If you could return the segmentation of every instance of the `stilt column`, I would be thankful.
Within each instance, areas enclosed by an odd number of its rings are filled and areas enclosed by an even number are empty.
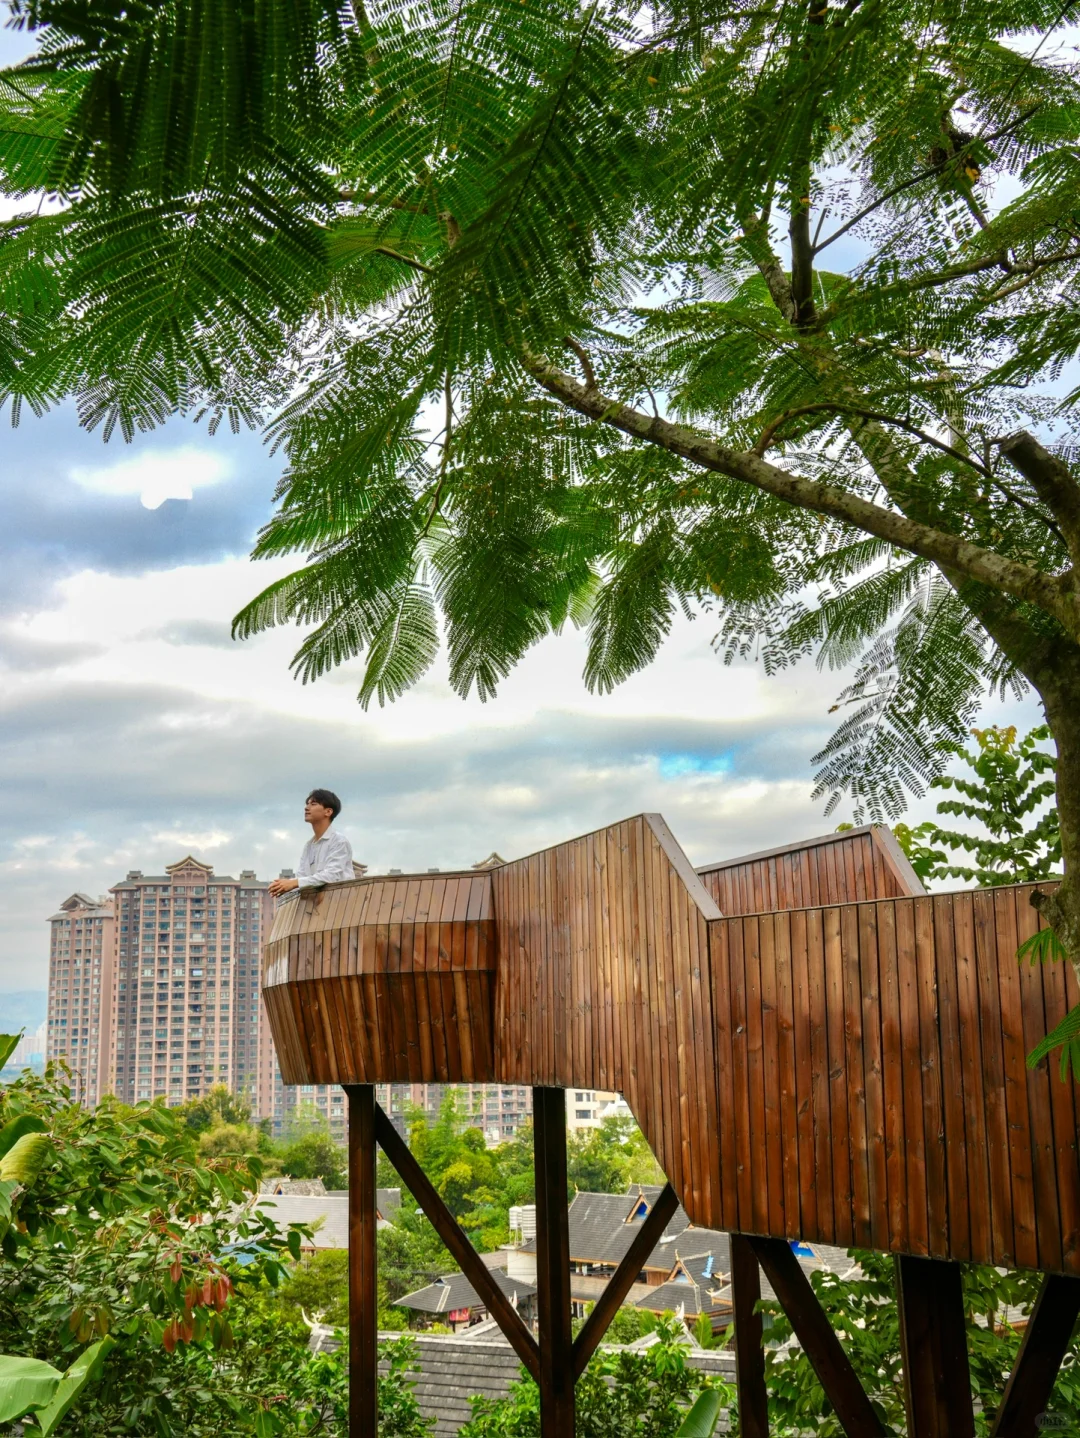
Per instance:
[[[974,1438],[975,1429],[960,1268],[958,1263],[901,1255],[896,1260],[901,1345],[909,1438]]]
[[[537,1284],[538,1294],[541,1438],[568,1438],[575,1429],[573,1339],[572,1341],[568,1218],[565,1093],[562,1089],[539,1087],[533,1089],[534,1150],[537,1221]]]
[[[760,1280],[758,1260],[749,1239],[741,1234],[732,1233],[730,1237],[731,1271],[733,1297],[734,1335],[736,1355],[736,1381],[739,1421],[741,1438],[769,1438],[762,1316],[755,1308],[760,1299]]]
[[[374,1085],[344,1085],[348,1101],[349,1189],[349,1415],[348,1438],[377,1438],[377,1311],[377,1244],[375,1105]]]

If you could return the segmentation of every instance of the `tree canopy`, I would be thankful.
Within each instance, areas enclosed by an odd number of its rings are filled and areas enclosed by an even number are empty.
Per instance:
[[[487,697],[532,643],[568,622],[588,626],[587,684],[605,691],[651,660],[680,608],[714,610],[725,655],[760,652],[771,669],[808,654],[855,673],[840,699],[846,715],[820,761],[818,792],[874,816],[893,815],[941,766],[988,687],[1037,690],[1056,742],[1065,886],[1041,904],[1074,956],[1080,949],[1080,635],[1080,502],[1068,432],[1078,393],[1061,374],[1077,350],[1080,199],[1078,73],[1056,50],[1061,0],[750,0],[632,5],[616,0],[421,0],[414,5],[236,0],[8,0],[16,22],[40,30],[37,55],[0,77],[0,187],[29,203],[0,233],[0,299],[12,320],[0,344],[0,382],[18,408],[74,394],[86,424],[130,434],[180,411],[238,425],[265,421],[288,463],[257,556],[304,555],[300,569],[270,586],[236,617],[239,636],[292,620],[310,627],[294,662],[305,681],[363,654],[362,702],[393,700],[429,668],[444,633],[454,687]]]

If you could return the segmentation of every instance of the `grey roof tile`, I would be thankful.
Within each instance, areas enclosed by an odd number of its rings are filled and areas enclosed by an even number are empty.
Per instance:
[[[432,1284],[396,1300],[396,1306],[434,1314],[486,1306],[464,1274],[459,1272],[442,1276]],[[519,1300],[533,1296],[536,1292],[535,1287],[516,1279],[510,1279],[501,1269],[489,1269],[491,1276],[506,1295]]]

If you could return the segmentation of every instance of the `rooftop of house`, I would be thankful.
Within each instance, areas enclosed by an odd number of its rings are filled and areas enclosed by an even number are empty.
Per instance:
[[[442,1276],[426,1287],[396,1300],[396,1306],[433,1314],[443,1314],[462,1309],[487,1308],[485,1304],[463,1273],[455,1273]],[[532,1285],[509,1277],[501,1269],[491,1268],[490,1272],[497,1285],[508,1297],[519,1302],[534,1295],[537,1291]]]
[[[412,1375],[417,1400],[424,1418],[434,1419],[433,1438],[454,1438],[473,1414],[469,1398],[498,1399],[507,1395],[510,1385],[520,1378],[520,1360],[500,1333],[484,1323],[460,1335],[414,1334],[418,1371]],[[728,1351],[702,1350],[687,1346],[687,1365],[734,1382],[734,1354]],[[338,1344],[330,1329],[315,1329],[311,1345],[316,1351],[333,1349]],[[717,1434],[730,1432],[728,1415],[722,1414]],[[380,1334],[380,1338],[396,1338],[397,1334]]]
[[[577,1192],[569,1208],[570,1261],[617,1265],[629,1248],[660,1189],[634,1186],[632,1192],[623,1194]],[[643,1267],[669,1271],[674,1261],[676,1242],[690,1227],[690,1220],[680,1204]],[[536,1240],[532,1239],[523,1245],[521,1252],[536,1253]]]
[[[291,1223],[301,1223],[313,1227],[313,1240],[311,1246],[316,1250],[348,1248],[348,1195],[326,1193],[319,1181],[319,1192],[299,1191],[292,1185],[307,1184],[313,1181],[288,1180],[290,1186],[283,1192],[262,1192],[257,1199],[258,1207],[268,1213],[280,1227],[285,1228]],[[400,1205],[400,1189],[377,1189],[378,1227],[388,1226]]]

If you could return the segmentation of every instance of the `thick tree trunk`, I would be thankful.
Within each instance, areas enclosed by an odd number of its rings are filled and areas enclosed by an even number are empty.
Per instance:
[[[1080,648],[1065,644],[1056,646],[1054,673],[1038,675],[1037,684],[1057,749],[1057,803],[1061,836],[1064,878],[1056,895],[1034,895],[1033,902],[1058,935],[1080,979]]]

